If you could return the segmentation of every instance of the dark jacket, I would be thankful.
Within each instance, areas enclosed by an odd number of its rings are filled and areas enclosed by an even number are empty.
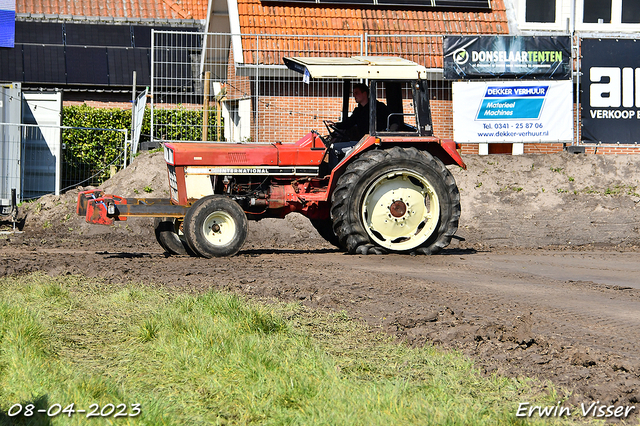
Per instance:
[[[346,130],[347,134],[351,140],[360,140],[364,135],[369,133],[369,104],[364,106],[358,105],[354,110],[350,116],[341,122],[336,123],[336,127],[340,129]],[[377,120],[376,130],[382,130],[386,129],[386,123],[389,112],[388,108],[382,101],[376,101],[377,109],[376,115],[377,113],[376,122]]]

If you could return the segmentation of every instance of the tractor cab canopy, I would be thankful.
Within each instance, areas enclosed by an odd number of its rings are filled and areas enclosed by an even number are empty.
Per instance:
[[[349,102],[352,80],[369,82],[369,136],[433,136],[427,77],[427,68],[412,61],[400,57],[380,56],[355,56],[353,57],[283,57],[284,63],[290,69],[304,75],[303,80],[308,83],[310,79],[343,79],[342,117],[349,117]],[[386,116],[378,120],[376,100],[382,101],[387,107]],[[386,123],[382,128],[375,128],[378,121]]]
[[[396,80],[421,80],[427,77],[427,69],[423,66],[404,58],[383,56],[355,56],[348,58],[308,57],[287,57],[283,58],[286,66],[290,69],[315,79],[323,78],[348,79],[373,79]]]

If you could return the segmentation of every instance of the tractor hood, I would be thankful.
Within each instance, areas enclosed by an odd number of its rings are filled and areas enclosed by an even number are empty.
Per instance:
[[[178,143],[165,143],[165,159],[168,164],[178,166],[216,166],[223,165],[227,166],[242,165],[259,165],[276,164],[278,155],[277,148],[273,145],[259,145],[219,143],[209,143],[182,142]]]
[[[188,142],[168,142],[164,144],[165,161],[171,166],[198,167],[217,167],[240,168],[249,170],[258,166],[268,166],[275,167],[286,166],[313,167],[317,168],[320,164],[324,155],[325,149],[322,141],[316,133],[310,132],[294,144],[273,143],[269,144],[243,143],[210,143]],[[228,172],[222,174],[232,174]]]

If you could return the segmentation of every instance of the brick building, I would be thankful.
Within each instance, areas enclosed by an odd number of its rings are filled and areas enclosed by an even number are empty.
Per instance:
[[[602,3],[588,0],[494,0],[483,2],[450,1],[441,2],[357,1],[329,1],[229,0],[225,7],[210,7],[208,31],[214,32],[221,26],[211,23],[227,19],[231,33],[243,35],[232,38],[231,54],[234,68],[262,68],[276,67],[286,55],[312,56],[361,54],[382,55],[397,55],[415,60],[431,70],[432,108],[435,134],[453,139],[451,82],[442,79],[442,35],[478,35],[543,36],[572,35],[577,46],[581,36],[632,37],[640,28],[640,6],[629,0],[612,0]],[[311,111],[322,111],[328,108],[311,99],[312,94],[297,86],[285,96],[281,76],[278,84],[251,84],[251,73],[245,73],[247,79],[241,97],[238,91],[230,90],[226,99],[227,104],[256,120],[250,130],[242,131],[243,139],[263,141],[275,140],[292,141],[306,129],[323,129],[321,114],[307,114]],[[550,153],[564,150],[566,143],[525,143],[521,149],[526,153]],[[586,144],[587,152],[608,153],[638,152],[633,144],[602,144],[597,148]],[[511,144],[490,144],[488,152],[511,152]],[[579,100],[580,76],[577,72],[572,75],[575,86],[575,97]],[[464,153],[478,153],[478,144],[463,145]],[[576,142],[580,143],[580,123],[577,118],[574,126],[578,129]],[[283,135],[282,128],[292,129],[290,133]],[[256,101],[255,92],[260,93],[260,101]],[[572,114],[579,115],[579,105]],[[577,60],[573,63],[578,70],[580,65]],[[331,89],[319,90],[326,95]]]
[[[271,80],[264,77],[273,67],[282,66],[282,56],[323,56],[396,55],[421,63],[431,70],[432,110],[435,134],[452,139],[451,84],[442,78],[442,36],[448,34],[509,34],[507,11],[503,0],[482,1],[410,2],[403,1],[375,2],[330,2],[229,0],[226,8],[210,7],[208,32],[216,32],[221,18],[227,17],[232,34],[242,34],[231,39],[231,69],[237,75],[239,69],[264,68],[263,78],[260,84],[250,72],[242,84],[237,80],[227,88],[225,101],[228,111],[245,111],[244,118],[251,114],[252,125],[250,130],[236,129],[242,140],[265,141],[293,141],[311,129],[324,130],[323,119],[337,120],[341,117],[323,115],[335,105],[334,111],[339,111],[340,95],[329,82],[322,87],[308,87],[275,73]],[[229,70],[228,81],[234,78]],[[231,136],[227,125],[227,138]]]

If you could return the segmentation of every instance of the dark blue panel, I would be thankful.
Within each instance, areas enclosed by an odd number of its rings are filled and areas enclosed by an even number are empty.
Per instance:
[[[463,8],[486,9],[490,9],[490,4],[489,0],[435,0],[436,7],[440,7],[447,8],[449,7],[454,8]]]
[[[132,28],[133,31],[135,47],[151,47],[151,32],[152,28],[157,31],[186,32],[194,32],[198,33],[202,31],[195,27],[182,27],[178,28],[164,27],[156,27],[134,26]],[[169,40],[177,46],[184,47],[201,47],[201,37],[196,35],[182,35],[178,36],[172,35],[163,35],[163,44],[166,44],[166,37],[170,37]]]
[[[166,48],[164,49],[155,49],[155,71],[157,76],[164,76],[155,78],[154,85],[158,87],[165,87],[180,88],[180,90],[191,90],[191,65],[188,53],[184,49]]]
[[[67,46],[66,52],[67,84],[74,84],[108,85],[109,81],[108,76],[108,72],[106,48],[102,47],[75,47]]]
[[[16,43],[31,43],[44,44],[63,45],[63,25],[60,23],[53,23],[31,22],[18,21],[16,24]]]
[[[65,24],[66,40],[66,45],[81,46],[113,46],[132,47],[131,27],[128,25],[105,25],[83,24]]]
[[[349,4],[368,5],[372,5],[374,4],[373,0],[321,0],[322,3],[345,4]]]
[[[135,47],[151,47],[151,27],[145,26],[132,26],[133,34],[133,41]]]
[[[16,44],[14,48],[0,48],[0,81],[7,82],[23,82],[23,69],[22,48],[22,44]]]
[[[153,28],[157,30],[170,31],[170,33],[162,33],[160,34],[156,33],[156,45],[171,46],[178,48],[186,48],[201,49],[202,33],[195,28]],[[188,32],[193,34],[179,34]]]
[[[51,83],[66,83],[64,47],[60,46],[23,45],[24,82]]]
[[[150,49],[140,48],[130,48],[126,49],[112,48],[107,48],[109,79],[110,86],[131,86],[133,83],[133,71],[136,71],[136,84],[140,86],[150,86]]]
[[[378,0],[378,4],[383,5],[401,5],[420,6],[424,6],[431,7],[431,1],[429,0]]]

